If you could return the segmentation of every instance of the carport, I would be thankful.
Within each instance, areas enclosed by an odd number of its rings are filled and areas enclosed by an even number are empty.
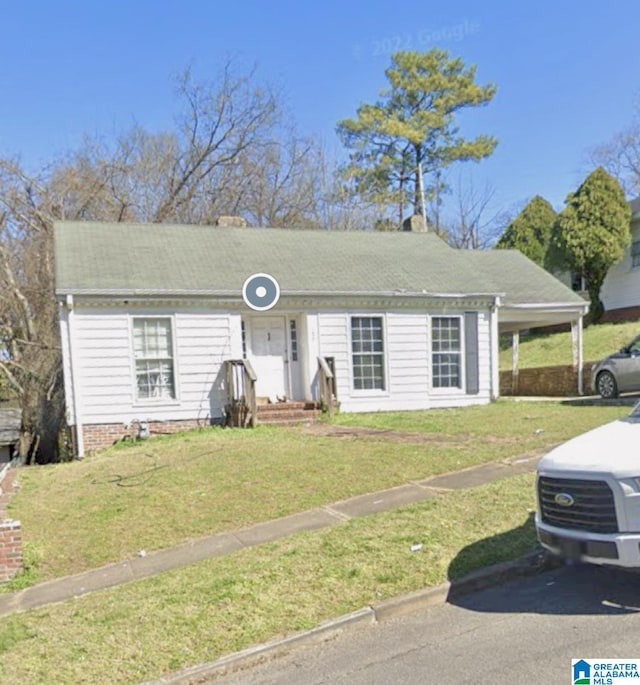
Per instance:
[[[518,379],[518,365],[520,333],[532,329],[559,326],[569,324],[571,331],[571,341],[572,363],[577,372],[578,384],[578,395],[584,394],[583,359],[583,320],[589,309],[589,303],[584,300],[580,303],[549,304],[537,303],[511,303],[500,307],[498,315],[499,334],[512,334],[512,367],[513,387],[517,387]]]
[[[502,250],[495,249],[471,251],[468,257],[473,272],[468,275],[470,281],[490,288],[496,294],[497,334],[512,333],[512,371],[515,387],[517,383],[519,338],[522,331],[570,324],[571,332],[572,361],[578,375],[578,391],[581,395],[584,391],[582,340],[583,320],[589,309],[589,303],[579,294],[573,291],[553,275],[538,265],[533,263],[517,250]],[[495,387],[499,387],[498,370],[494,376]],[[498,348],[494,357],[498,360]]]

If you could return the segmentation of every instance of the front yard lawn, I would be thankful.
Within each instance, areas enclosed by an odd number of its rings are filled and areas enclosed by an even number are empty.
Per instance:
[[[534,504],[532,473],[469,490],[450,493],[404,508],[348,521],[328,529],[302,533],[283,540],[57,604],[0,619],[0,681],[5,685],[66,685],[70,683],[117,684],[146,682],[183,667],[209,661],[269,639],[314,626],[321,622],[364,607],[383,599],[434,585],[494,562],[515,558],[536,548],[531,514]],[[415,543],[422,543],[422,548],[412,552]]]
[[[487,406],[417,412],[339,415],[334,421],[336,425],[368,426],[417,434],[407,441],[393,434],[353,434],[341,437],[314,434],[303,428],[261,427],[255,430],[210,429],[109,448],[79,462],[22,469],[19,475],[22,488],[10,501],[10,516],[21,521],[29,569],[23,578],[6,588],[78,572],[197,537],[235,529],[354,496],[457,469],[545,449],[576,434],[626,414],[625,407],[579,407],[548,403],[521,403],[504,400]]]

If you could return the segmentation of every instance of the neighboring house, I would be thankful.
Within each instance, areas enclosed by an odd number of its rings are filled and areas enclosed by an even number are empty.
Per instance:
[[[0,464],[11,461],[14,455],[14,451],[19,439],[21,420],[21,413],[19,409],[0,409]]]
[[[334,374],[341,411],[412,410],[486,403],[498,396],[498,333],[571,321],[579,328],[587,307],[583,299],[517,251],[465,251],[451,248],[434,234],[425,232],[347,232],[219,227],[62,222],[55,225],[56,293],[59,301],[68,424],[75,427],[77,454],[120,440],[136,424],[153,433],[224,421],[229,401],[228,360],[250,360],[257,377],[257,395],[273,400],[319,400],[319,370],[328,359]],[[280,299],[274,308],[259,313],[242,302],[244,280],[256,273],[269,273],[280,285]]]
[[[632,240],[630,247],[626,250],[623,259],[612,267],[608,272],[603,284],[600,295],[601,300],[605,308],[604,321],[632,320],[640,319],[640,197],[630,202],[632,214],[631,224]]]

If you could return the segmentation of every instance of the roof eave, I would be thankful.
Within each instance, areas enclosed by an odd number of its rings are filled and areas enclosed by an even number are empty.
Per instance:
[[[585,301],[584,303],[577,302],[573,303],[565,302],[551,302],[529,303],[503,303],[503,307],[507,309],[516,309],[529,311],[538,310],[568,311],[575,310],[581,310],[586,313],[590,307],[589,303]]]
[[[129,290],[115,289],[71,288],[57,288],[56,296],[65,297],[69,295],[90,297],[139,298],[176,297],[211,298],[230,299],[241,298],[241,294],[238,290],[174,289],[133,289]],[[376,297],[399,298],[426,298],[449,299],[480,298],[493,300],[504,296],[504,293],[488,292],[464,292],[446,293],[423,290],[419,291],[393,290],[333,291],[323,290],[281,290],[280,297],[328,297],[332,298],[347,297]]]

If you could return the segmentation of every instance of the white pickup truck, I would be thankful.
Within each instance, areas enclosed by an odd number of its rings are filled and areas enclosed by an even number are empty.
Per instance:
[[[598,564],[640,568],[640,402],[627,417],[607,424],[572,439],[549,452],[539,463],[537,473],[537,502],[536,525],[538,537],[543,547],[558,556]]]

